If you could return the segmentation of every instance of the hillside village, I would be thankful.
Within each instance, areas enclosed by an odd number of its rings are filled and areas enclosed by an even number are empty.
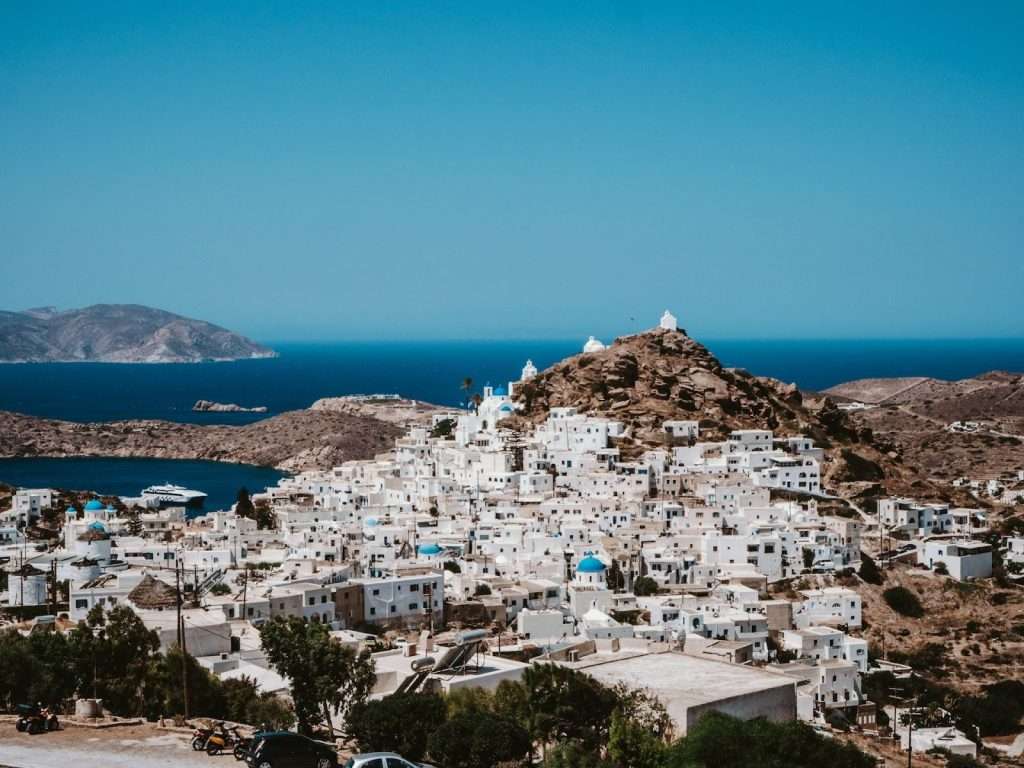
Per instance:
[[[126,498],[73,497],[46,489],[20,489],[0,519],[0,555],[7,564],[3,602],[21,634],[67,628],[101,611],[128,605],[168,652],[180,643],[209,673],[224,679],[251,677],[265,693],[289,699],[291,682],[274,667],[261,645],[260,628],[282,616],[323,624],[343,646],[371,650],[375,675],[371,696],[495,688],[541,663],[582,671],[602,683],[647,691],[664,705],[676,735],[684,735],[709,711],[776,722],[799,720],[879,754],[912,746],[915,753],[942,752],[993,761],[1013,759],[1008,734],[970,717],[965,702],[988,702],[988,685],[1024,676],[1024,601],[1017,579],[1024,566],[1024,532],[1005,529],[1005,511],[891,494],[885,486],[885,448],[829,401],[810,408],[795,388],[723,367],[665,312],[656,329],[606,345],[591,336],[578,356],[541,373],[527,360],[517,381],[483,388],[470,408],[417,415],[385,454],[287,477],[274,487],[241,496],[234,508],[191,517],[184,510]],[[894,473],[896,492],[909,490],[906,465]],[[869,486],[882,493],[867,504]]]

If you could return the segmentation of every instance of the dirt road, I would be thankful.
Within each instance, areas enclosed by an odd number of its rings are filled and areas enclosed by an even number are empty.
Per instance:
[[[0,733],[0,765],[15,768],[168,768],[172,766],[184,768],[242,768],[244,764],[236,762],[231,755],[212,757],[190,750],[188,734],[162,730],[150,725],[97,729],[68,727],[61,731],[31,736],[16,732],[13,726],[4,724]]]

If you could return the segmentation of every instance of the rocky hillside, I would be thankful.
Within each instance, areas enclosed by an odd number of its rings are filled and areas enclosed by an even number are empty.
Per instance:
[[[623,455],[635,455],[648,446],[664,444],[663,422],[668,419],[699,420],[702,434],[713,440],[739,428],[770,428],[780,435],[809,435],[827,450],[823,475],[827,488],[852,496],[878,493],[883,488],[895,492],[908,491],[912,475],[901,465],[899,456],[886,445],[877,443],[871,429],[854,424],[828,397],[805,398],[796,385],[753,375],[742,369],[727,368],[705,347],[682,331],[656,329],[639,334],[621,337],[603,351],[577,355],[557,363],[526,384],[517,386],[516,395],[524,407],[524,418],[534,422],[543,419],[551,407],[574,406],[584,413],[612,417],[629,425],[630,439],[622,442]]]
[[[390,449],[401,430],[394,425],[369,417],[325,411],[300,410],[288,412],[244,426],[202,425],[150,420],[140,420],[99,423],[80,423],[44,419],[8,412],[0,412],[0,457],[53,457],[86,456],[202,459],[273,466],[289,471],[330,468],[347,460],[366,459]]]
[[[193,362],[212,360],[232,360],[275,356],[273,351],[226,329],[203,321],[191,319],[161,310],[138,305],[101,305],[65,311],[48,308],[16,312],[0,311],[0,362]]]

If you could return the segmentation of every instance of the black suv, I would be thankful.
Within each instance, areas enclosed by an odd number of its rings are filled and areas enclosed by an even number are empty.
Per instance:
[[[337,768],[337,754],[331,747],[298,734],[289,732],[272,732],[259,735],[249,754],[247,761],[249,768]]]

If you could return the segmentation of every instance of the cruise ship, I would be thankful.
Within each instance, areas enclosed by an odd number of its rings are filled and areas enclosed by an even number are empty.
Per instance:
[[[170,484],[156,485],[144,489],[141,494],[144,499],[156,499],[161,506],[181,506],[192,507],[201,506],[207,496],[205,493]]]

